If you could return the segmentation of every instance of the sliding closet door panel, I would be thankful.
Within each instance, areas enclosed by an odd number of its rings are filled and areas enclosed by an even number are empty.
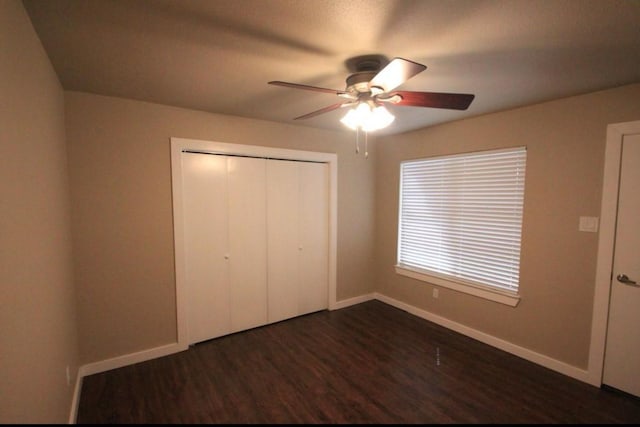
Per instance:
[[[266,230],[266,159],[240,157],[228,157],[229,247],[231,326],[232,333],[267,323],[267,273]]]
[[[317,163],[299,162],[299,169],[300,200],[299,209],[299,241],[300,249],[299,266],[300,270],[299,281],[299,314],[304,314],[328,308],[329,256],[329,184],[328,165],[323,163]]]
[[[299,250],[298,227],[299,186],[298,181],[298,162],[290,161],[268,160],[267,165],[267,200],[268,266],[268,319],[271,323],[299,315],[298,298],[298,254]]]
[[[183,176],[184,240],[185,247],[187,295],[188,329],[189,345],[229,333],[230,329],[230,319],[228,277],[228,267],[226,258],[228,237],[227,232],[227,162],[226,157],[204,154],[182,153]]]

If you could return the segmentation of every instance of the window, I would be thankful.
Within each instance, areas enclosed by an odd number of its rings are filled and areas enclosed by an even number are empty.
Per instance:
[[[397,273],[515,306],[518,300],[520,250],[526,156],[526,147],[471,153],[407,161],[401,163],[401,171]]]

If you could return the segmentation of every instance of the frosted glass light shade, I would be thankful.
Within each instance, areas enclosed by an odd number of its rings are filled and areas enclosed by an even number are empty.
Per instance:
[[[378,106],[372,109],[368,103],[361,103],[354,109],[349,110],[341,120],[342,123],[354,130],[360,128],[367,132],[369,132],[384,128],[391,124],[395,118],[384,106]]]
[[[377,130],[382,129],[388,126],[394,121],[395,117],[383,106],[378,106],[366,117],[362,124],[362,129],[368,132]]]
[[[341,120],[341,122],[351,129],[356,130],[357,128],[362,126],[362,124],[371,113],[370,106],[366,103],[360,103],[356,108],[350,109],[347,113]]]

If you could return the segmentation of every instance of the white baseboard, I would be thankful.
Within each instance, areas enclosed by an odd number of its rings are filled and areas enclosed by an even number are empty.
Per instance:
[[[375,299],[375,294],[371,293],[372,294],[367,294],[356,297],[350,298],[345,300],[337,301],[331,308],[331,310],[341,309],[344,308],[361,303]]]
[[[73,396],[72,398],[70,415],[68,424],[76,424],[78,407],[79,407],[80,394],[82,383],[82,377],[78,371],[75,383]]]
[[[593,385],[590,380],[588,371],[581,369],[558,360],[517,345],[442,317],[379,293],[375,293],[375,299],[388,304],[417,316],[464,335],[542,366],[586,383]]]
[[[188,345],[181,345],[177,343],[174,343],[163,346],[125,355],[102,361],[92,363],[81,366],[79,370],[79,376],[86,376],[146,361],[176,353],[182,351],[187,350]]]

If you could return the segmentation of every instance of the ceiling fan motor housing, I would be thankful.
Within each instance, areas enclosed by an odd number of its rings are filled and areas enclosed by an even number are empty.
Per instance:
[[[363,93],[369,93],[370,91],[369,83],[371,80],[377,73],[376,71],[362,71],[350,75],[346,80],[346,91],[355,95]]]
[[[389,62],[388,58],[383,55],[376,55],[365,55],[349,58],[345,63],[348,70],[353,73],[346,78],[346,92],[356,96],[363,94],[370,94],[371,90],[369,83],[377,73],[385,67]]]
[[[386,56],[377,54],[370,55],[363,55],[350,58],[345,61],[345,65],[349,72],[354,73],[365,71],[379,72],[381,70],[389,63],[389,59]]]

